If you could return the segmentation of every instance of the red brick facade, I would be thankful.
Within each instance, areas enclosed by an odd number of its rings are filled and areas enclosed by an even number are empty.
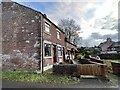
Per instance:
[[[51,53],[52,53],[50,57],[47,57],[43,55],[44,57],[43,56],[44,60],[44,66],[51,65],[49,64],[59,63],[59,59],[63,60],[61,61],[64,62],[64,53],[63,55],[64,49],[63,49],[65,46],[65,37],[64,32],[63,32],[53,23],[46,17],[48,16],[43,15],[43,24],[42,22],[43,28],[43,45],[45,43],[49,43],[51,46]],[[49,33],[45,31],[45,24],[46,22],[50,24],[50,32]],[[62,56],[59,57],[58,54],[58,47],[61,47],[62,49]],[[57,37],[57,34],[58,30],[60,33],[60,37],[62,38],[58,39]],[[45,53],[45,50],[43,50],[44,51]],[[44,47],[42,48],[44,49]]]
[[[42,65],[44,67],[52,65],[55,63],[63,63],[65,59],[65,55],[66,49],[64,48],[76,48],[75,46],[70,43],[66,43],[65,40],[65,36],[64,32],[59,29],[55,24],[48,19],[46,15],[42,14],[42,13],[14,2],[2,2],[2,35],[2,47],[2,52],[3,70],[26,70],[30,71],[41,70]],[[50,32],[49,33],[45,31],[47,30]],[[47,25],[45,24],[46,22],[47,24]]]
[[[65,46],[65,42],[64,39],[65,41],[65,36],[63,32],[54,24],[48,19],[44,17],[43,18],[43,26],[44,36],[43,34],[44,40],[45,40],[49,41],[53,43],[59,44],[60,45]],[[50,33],[45,32],[45,22],[47,22],[51,24],[50,27]],[[57,39],[57,30],[55,29],[58,29],[61,33],[61,40]]]

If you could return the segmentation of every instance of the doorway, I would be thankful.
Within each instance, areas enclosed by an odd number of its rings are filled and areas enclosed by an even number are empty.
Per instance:
[[[56,49],[56,45],[53,45],[53,62],[56,63],[57,62],[57,58]]]

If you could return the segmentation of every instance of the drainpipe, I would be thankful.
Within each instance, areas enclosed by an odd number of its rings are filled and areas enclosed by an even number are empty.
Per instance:
[[[43,16],[41,14],[41,73],[43,73]]]

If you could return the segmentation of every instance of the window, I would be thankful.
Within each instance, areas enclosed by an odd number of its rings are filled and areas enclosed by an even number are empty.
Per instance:
[[[49,24],[45,22],[45,31],[49,33],[50,33],[50,25]]]
[[[115,51],[115,48],[112,48],[112,51]]]
[[[50,44],[46,44],[45,42],[44,46],[45,52],[45,56],[51,56],[51,45]]]
[[[61,36],[59,31],[57,31],[57,39],[61,39]]]
[[[58,47],[58,56],[62,56],[62,48],[60,47]]]

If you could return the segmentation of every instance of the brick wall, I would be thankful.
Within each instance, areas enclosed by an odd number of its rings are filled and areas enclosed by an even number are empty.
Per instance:
[[[61,32],[61,40],[57,39],[57,29],[56,31],[57,28],[54,24],[46,20],[46,18],[43,18],[43,30],[45,30],[45,21],[45,20],[51,24],[50,27],[50,34],[44,32],[46,31],[44,31],[43,37],[45,41],[46,40],[50,41],[54,43],[61,44],[59,45],[65,46],[65,42],[64,39],[65,41],[65,36],[63,32]]]
[[[58,44],[62,46],[65,46],[65,42],[64,39],[65,41],[65,36],[63,32],[59,30],[60,32],[61,37],[60,41],[57,37],[57,31],[58,27],[52,22],[48,19],[47,18],[47,17],[43,15],[43,21],[42,19],[43,29],[43,39],[46,41],[53,42],[50,44],[54,43],[54,44]],[[54,54],[53,48],[53,44],[51,49],[52,49],[52,56],[49,58],[44,58],[44,66],[47,66],[52,64],[55,63],[54,60],[53,56],[54,58],[53,54]],[[45,30],[45,22],[49,23],[50,25],[50,33],[47,33]],[[58,49],[57,48],[59,47],[56,46],[56,62],[58,62]],[[61,59],[63,60],[63,56],[65,55],[62,55]]]
[[[15,69],[26,70],[30,70],[34,71],[34,70],[38,69],[38,62],[40,59],[40,43],[41,37],[40,39],[41,23],[40,24],[41,17],[40,19],[41,14],[31,9],[18,4],[13,2],[3,2],[2,5],[2,39],[3,37],[2,44],[2,55],[1,55],[3,58],[3,70],[11,70]]]

